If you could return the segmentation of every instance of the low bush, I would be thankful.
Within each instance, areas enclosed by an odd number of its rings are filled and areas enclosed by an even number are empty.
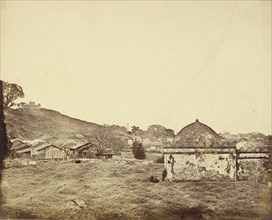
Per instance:
[[[132,151],[133,149],[133,154],[135,158],[136,159],[140,159],[142,160],[146,158],[145,150],[142,144],[143,143],[137,142],[139,141],[134,141],[133,144]]]
[[[164,156],[161,156],[159,157],[155,160],[155,163],[164,163]]]

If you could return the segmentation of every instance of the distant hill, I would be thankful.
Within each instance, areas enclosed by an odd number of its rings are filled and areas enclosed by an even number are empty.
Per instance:
[[[8,136],[11,138],[16,138],[28,141],[37,139],[61,146],[66,147],[84,142],[86,140],[90,139],[95,132],[103,126],[101,125],[69,117],[56,111],[43,108],[39,106],[27,106],[14,109],[9,109],[5,111],[5,116],[7,127]],[[146,131],[142,130],[138,127],[134,127],[130,133],[126,127],[115,125],[106,125],[105,127],[116,137],[118,137],[131,143],[136,139],[142,141],[144,147],[155,150],[162,150],[163,147],[171,145],[175,135],[173,130],[164,127],[160,125],[150,125]],[[235,140],[248,139],[246,140],[262,143],[267,143],[269,137],[257,132],[245,134],[232,134],[225,132],[221,134],[221,136],[230,140]]]
[[[84,140],[91,138],[93,133],[103,127],[101,125],[69,117],[56,111],[43,108],[36,106],[27,106],[15,109],[9,109],[5,111],[5,116],[7,127],[8,136],[11,138],[16,138],[24,141],[39,140],[46,141],[60,146],[69,147],[69,146],[84,142]],[[159,145],[163,146],[170,140],[174,138],[174,134],[173,130],[165,128],[160,125],[152,125],[148,127],[147,131],[139,130],[139,132],[133,133],[128,132],[126,127],[115,125],[104,125],[114,136],[122,138],[124,140],[131,140],[140,139],[144,142],[146,147],[153,145]]]
[[[219,133],[219,135],[227,139],[232,140],[243,140],[243,139],[254,142],[259,143],[268,143],[269,140],[267,136],[263,134],[258,132],[254,132],[242,134],[241,133],[235,134],[230,134],[229,132],[225,132],[223,133]]]
[[[7,132],[9,137],[13,138],[17,138],[23,140],[30,140],[39,139],[53,143],[68,140],[80,140],[91,137],[91,134],[97,129],[101,128],[101,125],[84,121],[77,119],[75,119],[52,110],[41,108],[26,108],[22,108],[14,109],[9,109],[5,112],[5,116],[7,127]]]

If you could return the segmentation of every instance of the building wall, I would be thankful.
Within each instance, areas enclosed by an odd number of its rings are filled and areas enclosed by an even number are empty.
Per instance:
[[[184,180],[211,180],[226,179],[235,180],[236,176],[236,163],[235,158],[232,154],[226,153],[203,153],[199,154],[195,153],[192,154],[188,153],[170,154],[166,153],[164,156],[165,165],[167,172],[167,178],[171,179]]]
[[[95,152],[96,152],[94,147],[92,146],[84,146],[84,147],[72,150],[70,150],[69,155],[69,157],[74,159],[77,158],[94,158],[95,156]]]
[[[49,146],[51,147],[47,147],[39,151],[39,158],[52,159],[63,159],[65,158],[65,154],[64,150],[56,148],[57,147]]]
[[[189,148],[178,148],[164,149],[164,163],[167,174],[166,179],[183,180],[219,180],[223,179],[236,180],[251,180],[263,182],[267,182],[268,176],[269,156],[269,152],[240,152],[233,148]]]
[[[238,158],[237,161],[237,180],[250,180],[263,182],[267,182],[268,178],[268,158]]]
[[[20,156],[18,157],[29,158],[31,157],[31,152],[29,151],[30,152],[26,152],[19,154]]]
[[[95,157],[95,156],[92,149],[88,148],[87,148],[85,149],[84,149],[77,151],[78,155],[78,157],[83,158],[90,158]]]

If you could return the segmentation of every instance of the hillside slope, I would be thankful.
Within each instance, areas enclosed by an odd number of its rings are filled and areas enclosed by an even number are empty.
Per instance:
[[[11,138],[17,138],[23,140],[31,140],[38,139],[61,146],[65,145],[67,148],[70,145],[78,144],[92,138],[93,134],[103,126],[97,124],[69,117],[56,111],[38,107],[39,108],[22,107],[15,109],[9,109],[5,112],[5,116],[7,127],[8,136]],[[152,125],[145,131],[138,128],[133,130],[130,132],[124,127],[116,125],[109,125],[105,127],[116,137],[120,137],[124,140],[131,140],[140,139],[146,148],[154,145],[161,148],[171,143],[175,135],[173,130],[164,127],[160,125]],[[260,133],[237,134],[235,135],[224,132],[221,136],[230,140],[238,140],[245,138],[248,140],[264,144],[268,143],[268,137]]]
[[[18,138],[22,140],[30,140],[39,139],[53,143],[57,142],[60,140],[80,140],[85,139],[91,137],[92,133],[103,126],[73,118],[63,115],[59,112],[42,108],[19,108],[17,109],[10,109],[5,112],[5,116],[7,127],[8,136],[12,138]]]
[[[28,141],[37,139],[61,146],[67,147],[84,142],[86,140],[91,139],[93,135],[98,129],[102,128],[102,126],[97,124],[76,119],[62,114],[56,111],[43,108],[39,108],[21,107],[23,108],[9,109],[5,112],[5,116],[7,127],[8,136],[11,138],[16,138]],[[174,137],[174,132],[159,125],[150,126],[147,131],[142,131],[141,135],[137,134],[129,134],[126,128],[118,125],[107,125],[106,127],[115,137],[119,137],[124,140],[141,138],[143,141],[150,140],[151,142],[146,143],[147,146],[155,141],[159,142],[162,144],[165,142],[167,137]]]

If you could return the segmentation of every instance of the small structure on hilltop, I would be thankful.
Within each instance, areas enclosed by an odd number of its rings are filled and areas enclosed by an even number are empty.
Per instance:
[[[172,147],[164,147],[164,162],[166,175],[165,179],[172,180],[236,180],[245,179],[249,176],[252,178],[259,179],[260,175],[249,167],[245,165],[250,161],[250,164],[254,164],[256,170],[262,171],[263,176],[266,174],[266,163],[268,159],[268,152],[260,150],[252,152],[247,152],[247,153],[237,150],[237,142],[230,141],[221,137],[210,127],[196,120],[195,122],[188,125],[182,129],[175,138]]]
[[[36,102],[30,101],[29,104],[26,104],[26,103],[21,107],[25,108],[36,109],[40,109],[41,107],[41,105],[39,104],[34,103]]]

